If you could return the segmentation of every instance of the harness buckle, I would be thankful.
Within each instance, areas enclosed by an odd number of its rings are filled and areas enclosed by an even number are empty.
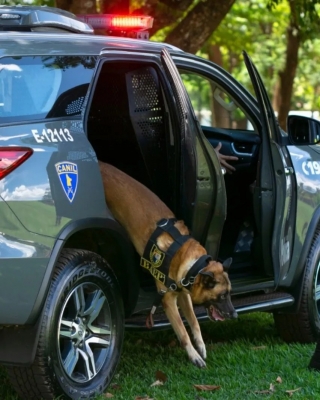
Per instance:
[[[180,282],[183,287],[186,287],[193,284],[195,280],[195,276],[194,278],[193,276],[189,278],[187,282],[185,282],[186,280],[186,278],[182,278],[182,280]]]
[[[166,219],[165,218],[161,219],[161,220],[157,222],[157,226],[162,227],[168,224],[169,220],[170,219]]]
[[[169,286],[169,290],[174,291],[178,290],[177,289],[177,284],[175,283],[173,283]]]

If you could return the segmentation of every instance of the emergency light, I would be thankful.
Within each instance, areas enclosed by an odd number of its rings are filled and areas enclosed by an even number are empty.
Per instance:
[[[153,18],[149,16],[122,15],[106,14],[83,14],[81,15],[77,15],[78,19],[92,26],[93,29],[105,30],[108,35],[134,37],[142,39],[148,39],[149,35],[147,31],[148,29],[152,28],[153,22]]]

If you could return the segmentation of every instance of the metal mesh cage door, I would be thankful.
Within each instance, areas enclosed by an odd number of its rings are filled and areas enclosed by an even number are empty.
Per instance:
[[[152,184],[153,189],[164,201],[167,196],[168,188],[168,163],[166,143],[166,121],[162,95],[159,82],[158,76],[155,69],[151,67],[145,67],[130,72],[126,74],[126,79],[129,102],[129,113],[142,156]]]

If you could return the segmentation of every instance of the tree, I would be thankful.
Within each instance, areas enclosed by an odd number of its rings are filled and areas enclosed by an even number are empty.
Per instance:
[[[302,43],[313,37],[316,32],[317,35],[320,20],[313,3],[309,8],[307,2],[302,2],[307,5],[305,9],[301,9],[301,1],[289,0],[288,1],[291,13],[290,14],[290,20],[287,31],[287,47],[284,68],[279,73],[280,83],[278,87],[279,109],[278,119],[280,126],[284,129],[286,129],[286,125],[287,117],[292,105],[292,95],[295,77],[299,62],[299,50]],[[302,16],[303,13],[307,21]]]
[[[279,73],[280,84],[277,88],[278,95],[276,94],[278,106],[278,118],[279,124],[285,131],[286,127],[286,123],[288,114],[291,108],[291,101],[294,81],[296,74],[298,63],[298,55],[302,37],[302,33],[299,25],[295,3],[293,0],[289,0],[290,12],[291,10],[290,21],[287,30],[287,43],[284,68]]]
[[[156,33],[158,30],[170,25],[172,28],[166,36],[164,41],[180,48],[187,52],[196,53],[202,47],[230,10],[235,0],[209,0],[199,2],[191,0],[183,0],[177,3],[177,0],[165,0],[157,2],[147,1],[144,6],[134,10],[134,13],[139,13],[152,15],[155,19],[155,23],[151,34]]]
[[[100,12],[103,13],[109,13],[128,14],[130,4],[130,0],[76,0],[56,0],[56,5],[57,7],[71,12],[75,14],[87,14]]]
[[[96,4],[95,0],[55,0],[56,6],[57,7],[67,11],[69,11],[75,14],[86,14],[95,13],[97,12],[96,8]]]
[[[285,51],[284,33],[289,19],[289,10],[286,4],[280,6],[271,13],[266,12],[267,1],[263,0],[237,0],[232,9],[224,19],[219,27],[212,35],[202,49],[202,55],[226,69],[237,79],[250,89],[251,81],[243,62],[243,58],[241,53],[244,49],[252,58],[263,78],[269,91],[269,94],[272,99],[273,89],[277,85],[278,77],[278,72],[283,66],[283,55]]]
[[[250,88],[250,80],[242,61],[241,50],[246,50],[251,56],[263,78],[275,109],[278,113],[280,125],[286,129],[286,120],[289,110],[310,110],[319,108],[320,102],[319,96],[320,86],[320,78],[317,72],[319,63],[320,53],[319,39],[316,38],[315,17],[309,18],[309,22],[303,26],[299,14],[293,19],[293,8],[296,3],[292,1],[291,8],[288,1],[281,2],[269,12],[267,12],[267,0],[237,0],[233,7],[202,49],[202,54],[206,57],[222,66],[230,72],[239,80]]]

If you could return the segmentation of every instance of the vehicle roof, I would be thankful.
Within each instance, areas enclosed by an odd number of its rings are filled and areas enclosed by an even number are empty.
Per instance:
[[[0,32],[0,56],[43,55],[51,54],[58,55],[68,54],[81,55],[85,54],[90,55],[98,55],[102,49],[106,49],[132,51],[145,51],[160,52],[163,47],[173,51],[183,53],[180,49],[165,43],[143,40],[109,36],[90,35],[74,33],[57,33],[13,32]]]

